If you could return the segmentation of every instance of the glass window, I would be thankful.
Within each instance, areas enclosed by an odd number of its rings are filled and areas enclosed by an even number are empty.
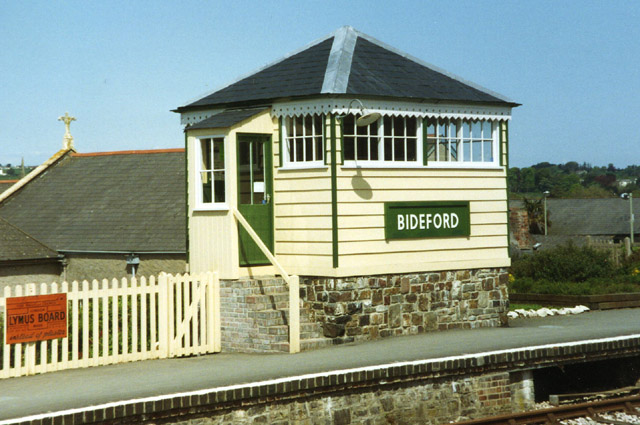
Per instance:
[[[494,162],[495,150],[493,123],[489,121],[475,121],[455,119],[434,118],[427,121],[427,160],[437,162],[481,162],[485,163]]]
[[[285,117],[283,121],[284,131],[283,130],[284,137],[283,146],[284,164],[324,165],[324,129],[323,122],[324,120],[322,115],[306,115],[295,117]]]
[[[345,116],[342,121],[344,159],[348,161],[365,162],[378,162],[382,163],[391,162],[401,163],[418,162],[419,141],[418,136],[418,119],[414,117],[396,117],[384,116],[377,121],[366,126],[358,126],[356,121],[358,116],[350,114]]]
[[[200,188],[199,199],[200,203],[205,204],[210,204],[225,203],[226,199],[225,192],[225,159],[224,138],[221,137],[199,139],[200,148],[197,174],[198,178],[198,184]]]

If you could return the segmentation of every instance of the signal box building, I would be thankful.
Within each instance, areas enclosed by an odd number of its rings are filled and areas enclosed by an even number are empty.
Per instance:
[[[188,259],[191,272],[217,270],[224,280],[278,273],[234,217],[234,208],[242,214],[287,273],[301,276],[301,293],[315,320],[336,326],[338,337],[349,340],[457,327],[496,326],[505,315],[507,306],[506,281],[509,256],[507,189],[508,126],[514,102],[382,43],[347,26],[223,88],[176,109],[185,128],[188,176]]]

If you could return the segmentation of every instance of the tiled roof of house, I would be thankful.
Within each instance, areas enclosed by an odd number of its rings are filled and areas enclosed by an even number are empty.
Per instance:
[[[605,198],[601,199],[547,199],[547,208],[551,225],[548,229],[549,236],[593,235],[591,236],[626,235],[630,233],[629,217],[630,213],[628,200],[617,198]],[[633,205],[635,218],[634,225],[634,233],[640,233],[640,200],[636,200]],[[523,206],[521,202],[515,202],[511,205]]]
[[[17,182],[19,180],[0,180],[0,193],[1,193],[10,188],[13,184]]]
[[[0,261],[14,261],[40,259],[54,259],[58,257],[58,253],[32,237],[2,218],[0,218]]]
[[[71,154],[61,159],[16,192],[0,203],[0,216],[56,251],[186,252],[185,187],[185,161],[183,149],[159,151],[137,151],[90,154]]]
[[[248,104],[267,104],[278,99],[325,95],[348,95],[401,98],[432,101],[470,102],[514,106],[518,105],[503,96],[464,80],[445,71],[380,42],[350,27],[343,27],[328,36],[225,87],[177,109],[181,112],[216,106],[230,106]]]

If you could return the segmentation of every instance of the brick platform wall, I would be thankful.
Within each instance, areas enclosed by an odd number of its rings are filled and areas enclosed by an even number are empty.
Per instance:
[[[326,336],[334,339],[334,343],[370,340],[392,336],[421,333],[438,330],[500,326],[507,324],[508,300],[507,286],[508,278],[507,268],[494,269],[481,269],[389,276],[366,276],[346,278],[302,278],[301,295],[305,305],[311,312],[312,320],[323,323]]]

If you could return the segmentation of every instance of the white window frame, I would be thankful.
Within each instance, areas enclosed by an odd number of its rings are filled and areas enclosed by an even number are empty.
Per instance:
[[[326,151],[325,118],[324,114],[308,114],[302,117],[296,116],[286,116],[282,118],[282,125],[281,129],[282,139],[282,144],[281,155],[283,156],[281,169],[299,169],[322,168],[327,168],[325,161]],[[306,160],[298,161],[290,159],[290,148],[295,149],[295,141],[302,138],[303,152],[303,157],[305,157],[306,149],[306,145],[303,139],[307,137],[312,137],[313,155],[313,160],[307,161]],[[299,135],[295,133],[295,125],[293,129],[294,137],[289,137],[288,127],[289,123],[298,118],[302,118],[303,126],[303,134]],[[316,118],[316,115],[320,115],[321,125],[321,134],[316,134],[314,122]],[[316,158],[316,138],[320,136],[322,158]],[[312,119],[311,134],[307,134],[306,121],[305,119],[307,115],[311,115]],[[295,150],[293,156],[295,159]]]
[[[194,177],[195,186],[195,206],[194,210],[208,211],[223,210],[229,210],[229,197],[230,193],[229,188],[229,156],[228,139],[227,135],[216,134],[196,137],[193,149],[195,152]],[[213,168],[210,170],[203,170],[202,166],[203,162],[202,153],[202,143],[207,140],[213,140],[215,139],[222,139],[224,152],[224,169],[221,170]],[[220,171],[224,171],[225,178],[224,182],[225,192],[225,202],[215,202],[214,184],[212,180],[212,202],[203,202],[203,191],[202,172],[210,172]],[[212,167],[214,164],[212,153]]]
[[[485,120],[438,118],[431,118],[437,122],[436,128],[444,121],[456,123],[456,136],[447,138],[457,141],[459,146],[458,157],[456,161],[433,159],[427,159],[427,168],[501,168],[499,164],[499,154],[500,156],[498,135],[500,126],[498,121],[492,120]],[[473,130],[473,123],[491,123],[491,138],[478,137],[470,131],[469,137],[463,137],[463,125],[470,123]],[[474,141],[480,142],[481,148],[481,157],[484,158],[484,142],[491,142],[492,161],[473,161],[473,151]],[[470,160],[465,160],[465,153],[466,141],[470,141],[468,145],[470,147],[469,156]],[[436,155],[440,155],[437,142],[440,142],[440,136],[436,130]],[[428,140],[431,139],[427,133]]]
[[[402,117],[405,121],[405,135],[406,133],[406,119],[416,119],[416,160],[410,161],[385,160],[384,157],[384,115],[376,121],[378,134],[374,137],[378,137],[378,160],[361,160],[357,159],[357,144],[354,144],[354,159],[350,160],[345,158],[343,168],[424,168],[423,161],[422,124],[422,118],[409,116]],[[342,138],[342,147],[344,156],[344,139],[345,135],[343,133]],[[398,137],[392,133],[391,138],[394,139]],[[405,153],[407,152],[406,139],[405,141]],[[369,135],[365,136],[359,136],[369,138],[372,136]],[[394,116],[387,116],[393,120]],[[368,125],[367,127],[367,134],[369,132]],[[357,134],[352,137],[357,138]],[[341,128],[344,130],[344,124]],[[354,119],[358,117],[354,116]]]

